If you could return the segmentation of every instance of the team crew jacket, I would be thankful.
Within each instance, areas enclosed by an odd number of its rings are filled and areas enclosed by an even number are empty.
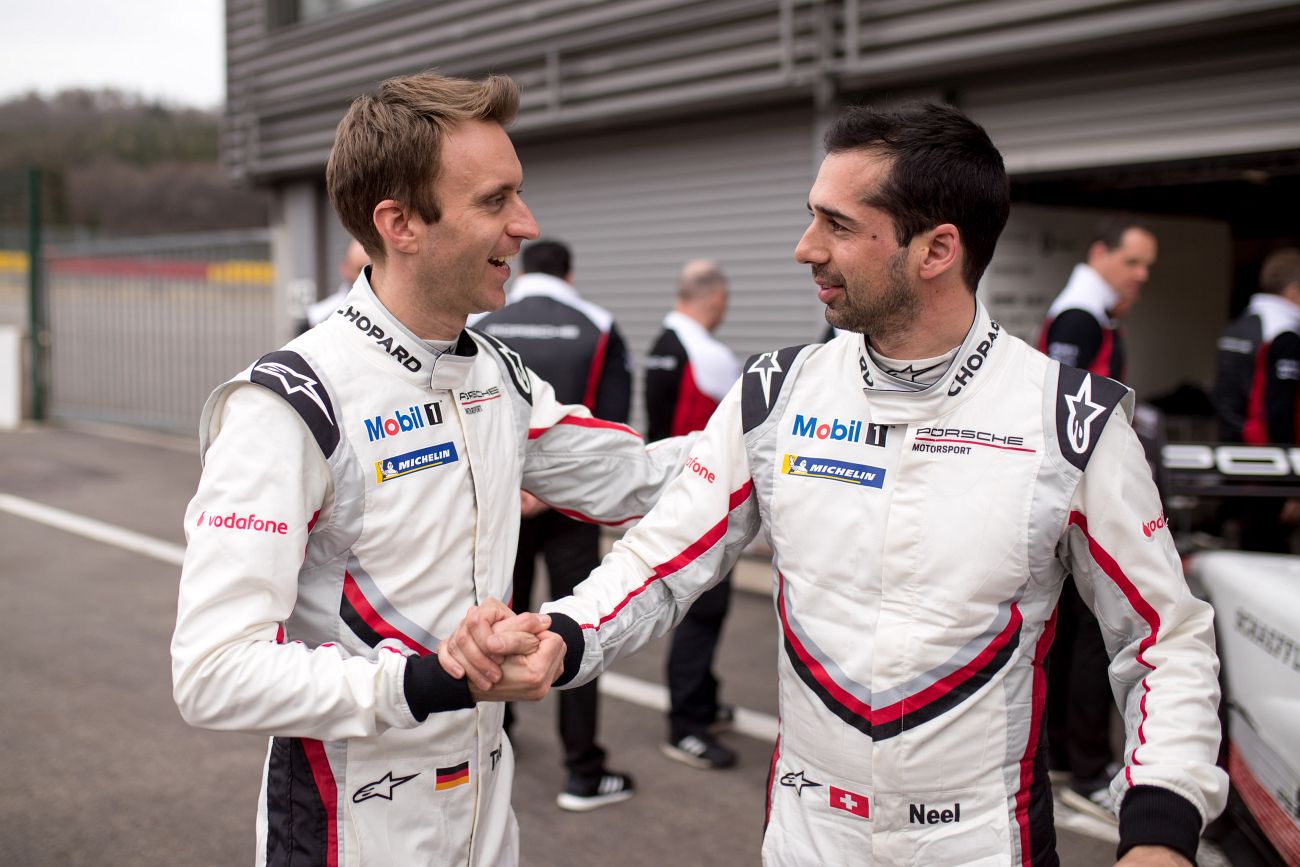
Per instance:
[[[1119,300],[1117,292],[1090,266],[1081,263],[1076,265],[1066,286],[1051,305],[1040,334],[1038,349],[1060,363],[1123,382],[1126,377],[1126,359],[1121,330],[1108,312]]]
[[[631,370],[625,342],[609,311],[580,297],[569,283],[548,274],[534,273],[517,277],[504,307],[474,322],[477,328],[498,338],[527,359],[537,374],[551,384],[559,401],[585,405],[597,418],[625,422],[630,418]],[[557,349],[556,341],[568,344]]]
[[[681,462],[681,442],[646,449],[636,432],[555,400],[551,387],[495,339],[465,331],[453,352],[440,356],[398,323],[375,298],[364,274],[333,316],[214,391],[200,422],[204,473],[185,517],[188,540],[172,647],[174,695],[185,719],[196,726],[272,735],[258,812],[257,864],[335,867],[516,864],[518,830],[509,805],[513,762],[499,703],[472,704],[465,681],[450,680],[429,656],[472,606],[489,596],[508,600],[518,530],[520,485],[568,514],[620,526],[644,513]]]
[[[1218,366],[1214,394],[1214,400],[1220,424],[1220,437],[1226,441],[1254,444],[1278,443],[1297,444],[1298,423],[1297,389],[1300,379],[1300,308],[1278,295],[1260,293],[1253,295],[1244,314],[1228,327],[1218,342]]]
[[[1043,746],[1044,659],[1051,642],[1058,593],[1068,571],[1101,623],[1112,660],[1108,671],[1127,724],[1126,767],[1110,786],[1121,804],[1121,846],[1161,842],[1193,855],[1201,825],[1224,807],[1227,777],[1215,765],[1219,735],[1212,609],[1190,595],[1139,443],[1130,426],[1131,393],[1118,383],[1051,361],[1000,329],[981,306],[948,374],[924,392],[888,392],[859,335],[753,357],[691,451],[685,468],[650,514],[623,538],[576,594],[543,607],[568,645],[563,681],[579,683],[674,626],[695,598],[723,575],[749,541],[762,531],[773,550],[773,594],[781,640],[778,665],[781,731],[772,762],[763,857],[767,865],[957,864],[1056,864],[1051,798]]]
[[[696,320],[678,311],[671,311],[665,316],[662,332],[658,335],[645,360],[646,371],[645,394],[648,426],[647,439],[653,441],[701,430],[720,402],[740,375],[739,363],[732,352]]]

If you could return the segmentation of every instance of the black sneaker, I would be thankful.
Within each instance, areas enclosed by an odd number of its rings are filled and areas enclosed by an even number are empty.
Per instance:
[[[675,741],[671,741],[661,745],[661,750],[667,757],[699,769],[719,769],[733,766],[736,762],[737,757],[735,752],[724,746],[709,735],[688,735]]]
[[[735,708],[729,705],[723,705],[719,704],[713,721],[708,727],[709,734],[718,735],[731,731],[734,725],[735,719]]]
[[[592,779],[586,779],[571,776],[564,791],[557,796],[556,803],[562,809],[575,812],[585,812],[629,799],[635,794],[635,787],[631,777],[622,773],[606,772],[602,776]]]

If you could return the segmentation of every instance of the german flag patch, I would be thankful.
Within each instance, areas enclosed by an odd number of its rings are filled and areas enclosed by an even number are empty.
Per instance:
[[[435,790],[440,791],[450,789],[468,783],[470,779],[469,768],[469,762],[466,761],[452,767],[436,769],[436,781]]]

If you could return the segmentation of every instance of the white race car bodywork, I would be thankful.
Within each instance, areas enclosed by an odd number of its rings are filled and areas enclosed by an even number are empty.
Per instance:
[[[1189,579],[1202,590],[1215,609],[1228,722],[1229,774],[1233,785],[1274,847],[1288,864],[1300,864],[1300,557],[1225,551],[1197,554],[1190,560]]]

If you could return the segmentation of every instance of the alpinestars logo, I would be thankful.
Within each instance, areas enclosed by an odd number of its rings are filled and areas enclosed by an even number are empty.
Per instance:
[[[393,800],[393,790],[397,787],[406,783],[418,776],[418,773],[395,778],[390,770],[379,780],[363,785],[357,790],[352,799],[355,804],[374,798],[381,798],[389,801]]]
[[[1105,406],[1092,402],[1091,391],[1091,376],[1085,376],[1076,395],[1064,395],[1067,407],[1067,416],[1066,425],[1069,444],[1074,452],[1081,455],[1087,452],[1091,439],[1093,422],[1105,411]]]
[[[777,352],[769,351],[760,355],[748,369],[747,373],[759,375],[764,394],[765,405],[770,408],[772,376],[776,373],[783,371],[777,359]]]
[[[285,394],[302,393],[312,400],[320,409],[332,425],[333,420],[324,402],[316,389],[319,383],[315,380],[305,376],[285,365],[277,362],[264,362],[253,369],[277,378],[283,385]]]
[[[781,777],[780,784],[783,786],[794,788],[797,796],[802,797],[802,792],[805,788],[822,787],[823,784],[809,780],[805,776],[804,771],[800,771],[787,773]]]

